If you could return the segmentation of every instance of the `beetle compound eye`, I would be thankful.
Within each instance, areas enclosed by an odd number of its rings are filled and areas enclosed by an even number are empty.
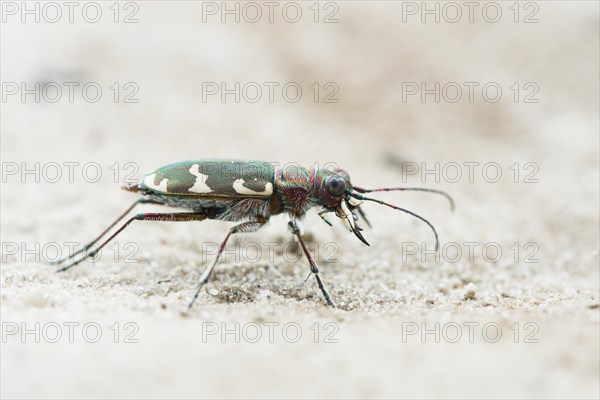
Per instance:
[[[325,183],[325,187],[328,193],[336,197],[342,195],[346,190],[346,183],[344,179],[338,176],[331,176],[326,179]]]

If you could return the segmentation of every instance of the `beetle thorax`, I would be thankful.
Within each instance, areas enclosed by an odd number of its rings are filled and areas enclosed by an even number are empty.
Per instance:
[[[280,197],[283,207],[283,211],[288,213],[293,216],[301,219],[307,211],[315,205],[313,200],[312,191],[311,171],[303,167],[293,165],[275,170],[275,182],[276,192]]]

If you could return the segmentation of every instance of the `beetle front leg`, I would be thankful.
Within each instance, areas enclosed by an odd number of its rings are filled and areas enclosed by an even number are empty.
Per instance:
[[[310,265],[311,271],[314,275],[320,289],[328,305],[336,309],[336,306],[332,299],[321,278],[319,274],[319,269],[317,264],[311,255],[301,235],[301,230],[297,223],[291,220],[288,224],[292,234],[296,236],[299,242],[304,253],[308,260]]]
[[[323,215],[332,212],[332,210],[326,210],[328,209],[321,211],[318,214],[319,217],[330,226],[333,226],[331,222]]]
[[[250,233],[259,230],[268,220],[264,218],[241,223],[230,228],[228,233],[220,245],[217,254],[209,266],[205,270],[199,279],[197,287],[193,297],[188,306],[188,311],[192,306],[199,295],[203,286],[208,282],[220,258],[231,235],[238,233]]]

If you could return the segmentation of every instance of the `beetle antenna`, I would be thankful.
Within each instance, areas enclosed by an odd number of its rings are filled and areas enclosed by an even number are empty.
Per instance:
[[[402,188],[404,187],[389,188],[367,189],[359,187],[354,186],[353,189],[360,193],[382,192],[393,191],[418,191],[434,193],[439,194],[447,198],[450,203],[451,211],[455,211],[455,204],[453,198],[447,193],[443,191],[434,189],[422,188]]]
[[[434,234],[435,238],[435,251],[437,252],[439,248],[439,241],[437,232],[432,224],[428,220],[413,212],[408,210],[385,202],[381,200],[367,197],[357,193],[350,193],[351,196],[356,198],[360,200],[370,201],[378,203],[403,212],[408,214],[426,223],[432,230]]]

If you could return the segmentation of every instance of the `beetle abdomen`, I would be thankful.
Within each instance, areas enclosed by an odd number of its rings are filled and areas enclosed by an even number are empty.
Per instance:
[[[191,160],[177,163],[170,164],[148,173],[138,185],[141,190],[168,195],[204,197],[246,198],[250,197],[261,198],[268,198],[273,194],[274,174],[274,166],[267,162],[257,161],[227,160]]]

